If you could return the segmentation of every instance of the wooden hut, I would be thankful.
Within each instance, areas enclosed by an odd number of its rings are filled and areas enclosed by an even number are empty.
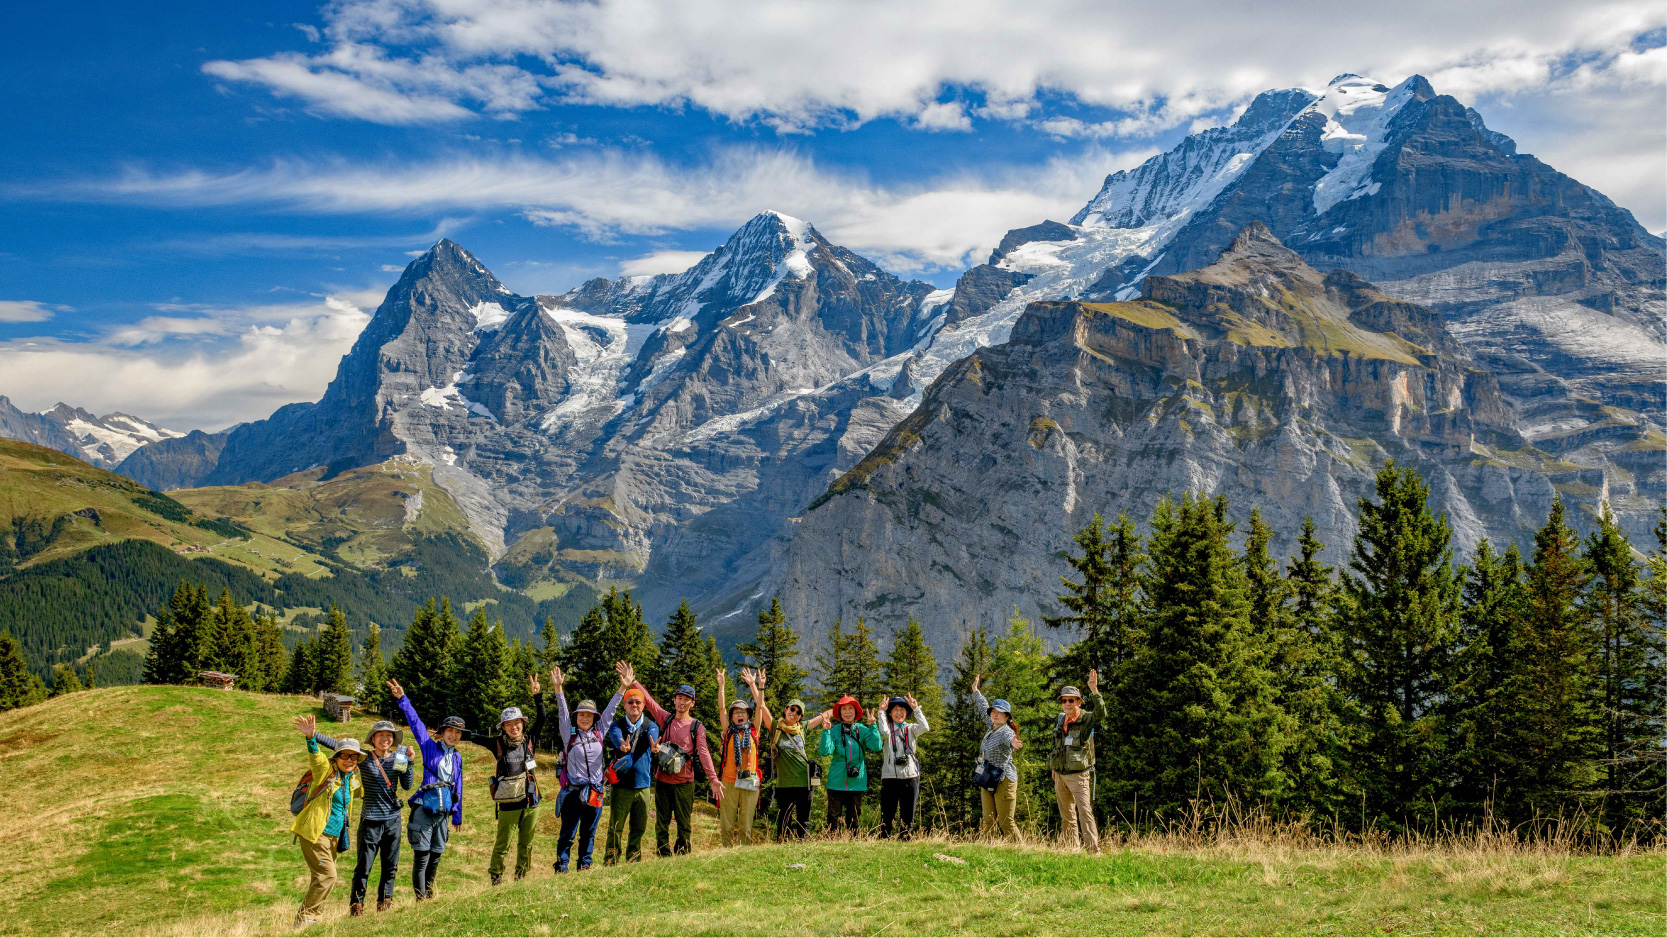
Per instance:
[[[205,686],[225,690],[234,690],[237,675],[212,671],[203,671],[198,673],[199,678]]]
[[[338,722],[347,722],[351,720],[353,707],[356,703],[355,698],[345,695],[324,692],[321,696],[324,708],[329,715]]]

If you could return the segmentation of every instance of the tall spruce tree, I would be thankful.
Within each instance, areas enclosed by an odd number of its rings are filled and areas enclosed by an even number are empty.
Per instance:
[[[241,680],[241,686],[250,689],[250,681],[258,684],[260,677],[256,672],[259,664],[254,623],[247,610],[231,596],[229,590],[224,590],[207,623],[202,637],[202,647],[198,657],[199,668],[237,675]]]
[[[846,632],[838,619],[830,629],[828,646],[817,653],[816,659],[821,687],[822,707],[826,709],[832,708],[839,698],[847,694],[855,697],[866,711],[874,706],[883,693],[883,675],[878,646],[865,619],[860,617],[852,628]]]
[[[1589,577],[1577,534],[1568,526],[1562,501],[1556,498],[1545,526],[1536,534],[1534,554],[1526,576],[1526,610],[1515,644],[1518,650],[1512,671],[1516,706],[1511,743],[1523,767],[1524,812],[1553,816],[1579,802],[1571,793],[1591,787],[1595,780],[1595,760],[1602,748],[1596,663],[1599,650],[1583,600]]]
[[[1273,531],[1266,523],[1258,509],[1253,509],[1250,516],[1250,524],[1242,560],[1245,582],[1245,594],[1251,631],[1269,643],[1276,642],[1285,625],[1286,606],[1289,590],[1269,552]]]
[[[0,712],[33,705],[47,699],[47,691],[39,676],[29,669],[20,645],[8,630],[0,630]]]
[[[804,697],[806,692],[805,681],[809,674],[797,663],[799,634],[788,625],[778,597],[772,599],[769,609],[759,612],[758,628],[753,641],[739,644],[736,649],[738,654],[745,657],[751,666],[765,670],[767,680],[764,695],[773,713],[780,713],[788,700]]]
[[[254,691],[275,692],[283,688],[288,662],[288,655],[284,647],[283,632],[275,612],[268,610],[255,618],[255,652],[258,686],[251,686],[245,681],[245,686]]]
[[[1318,559],[1325,545],[1318,541],[1312,517],[1305,518],[1298,540],[1298,553],[1288,564],[1282,588],[1290,603],[1277,616],[1278,625],[1269,644],[1269,664],[1281,705],[1293,726],[1285,751],[1284,770],[1289,782],[1290,808],[1319,816],[1332,815],[1341,807],[1345,792],[1341,772],[1347,758],[1348,743],[1343,720],[1345,704],[1334,683],[1338,665],[1338,645],[1334,622],[1336,581],[1333,569]],[[1256,605],[1253,588],[1252,609]]]
[[[296,694],[309,694],[317,691],[317,671],[315,665],[316,638],[309,637],[298,641],[292,652],[281,688],[285,693]]]
[[[1516,630],[1525,613],[1526,599],[1520,554],[1514,544],[1502,555],[1495,553],[1486,537],[1478,543],[1465,581],[1451,697],[1453,725],[1450,749],[1454,761],[1452,802],[1447,812],[1482,816],[1503,797],[1505,805],[1513,802],[1521,770],[1507,741],[1517,712],[1511,676],[1517,653]]]
[[[537,668],[540,673],[546,673],[561,662],[562,641],[552,616],[547,616],[541,629],[541,646],[537,652]]]
[[[689,683],[695,690],[695,715],[711,730],[717,728],[716,679],[706,639],[702,634],[696,615],[684,600],[669,618],[661,638],[653,681],[649,683],[657,701],[668,710],[673,708],[672,699],[678,686]]]
[[[1079,579],[1059,577],[1067,592],[1056,598],[1068,611],[1067,615],[1043,618],[1047,626],[1068,631],[1079,638],[1056,659],[1062,672],[1085,673],[1091,667],[1109,675],[1130,657],[1139,638],[1145,611],[1140,588],[1140,572],[1145,559],[1142,542],[1127,514],[1120,514],[1116,526],[1108,529],[1097,512],[1073,539],[1082,553],[1064,558]]]
[[[415,614],[401,646],[389,668],[392,678],[398,681],[420,714],[434,725],[456,711],[451,685],[454,658],[461,642],[457,620],[447,599],[442,599],[438,607],[431,597]]]
[[[206,587],[193,587],[181,581],[168,602],[158,611],[156,624],[150,638],[150,646],[146,656],[144,682],[150,684],[181,684],[196,681],[205,636],[210,626],[212,608],[208,600]]]
[[[1617,753],[1616,760],[1631,801],[1657,813],[1667,794],[1667,696],[1667,504],[1662,504],[1654,531],[1656,546],[1646,558],[1648,575],[1641,585],[1640,614],[1640,640],[1647,648],[1643,700],[1638,709],[1640,725],[1629,747]]]
[[[374,622],[369,625],[361,646],[358,661],[357,698],[362,709],[384,715],[391,714],[395,709],[387,684],[389,673],[381,646],[381,628]]]
[[[461,716],[472,729],[490,729],[496,723],[509,691],[506,673],[507,648],[502,634],[501,623],[488,622],[483,605],[471,617],[468,630],[453,661],[452,676],[452,713]]]
[[[86,689],[81,682],[72,664],[59,664],[53,668],[53,682],[49,697],[55,698],[66,694],[79,692]]]
[[[1598,528],[1588,536],[1584,556],[1590,576],[1585,606],[1594,623],[1600,650],[1597,664],[1600,696],[1598,715],[1601,725],[1599,798],[1601,818],[1616,832],[1652,817],[1651,808],[1660,802],[1638,797],[1654,788],[1640,777],[1633,754],[1659,745],[1657,732],[1664,703],[1653,678],[1667,662],[1661,640],[1647,629],[1645,592],[1638,564],[1633,560],[1631,543],[1617,524],[1607,503],[1602,504]]]
[[[350,632],[343,611],[333,602],[325,624],[319,633],[315,654],[316,690],[350,694],[354,687],[354,656]]]
[[[597,605],[587,612],[562,651],[563,668],[566,673],[567,695],[571,703],[583,698],[595,699],[600,705],[617,687],[618,680],[614,668],[616,661],[627,660],[633,665],[639,678],[651,680],[658,655],[651,629],[642,618],[640,605],[633,600],[630,592],[611,588]]]
[[[1434,821],[1432,806],[1439,797],[1446,744],[1441,708],[1446,698],[1461,599],[1461,583],[1452,566],[1451,529],[1444,515],[1436,518],[1428,508],[1428,489],[1413,469],[1390,462],[1379,472],[1375,485],[1376,501],[1361,499],[1349,570],[1342,578],[1338,621],[1341,657],[1337,682],[1350,702],[1356,741],[1350,768],[1363,795],[1364,825],[1379,819],[1393,825],[1407,820]]]

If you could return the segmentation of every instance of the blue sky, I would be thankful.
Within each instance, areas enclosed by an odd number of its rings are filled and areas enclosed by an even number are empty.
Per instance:
[[[1524,149],[1608,193],[1653,230],[1665,228],[1667,19],[1658,4],[1405,3],[1367,23],[1330,2],[1233,6],[1035,0],[1025,3],[785,3],[492,0],[338,0],[334,3],[33,5],[14,8],[0,51],[8,98],[0,147],[0,393],[33,410],[62,399],[100,412],[121,409],[179,428],[218,428],[318,394],[400,266],[443,234],[471,249],[516,292],[561,292],[590,277],[678,269],[765,207],[798,215],[892,270],[946,285],[1012,227],[1071,215],[1111,170],[1132,166],[1198,127],[1227,121],[1257,90],[1323,83],[1346,70],[1394,82],[1415,71],[1476,107]]]

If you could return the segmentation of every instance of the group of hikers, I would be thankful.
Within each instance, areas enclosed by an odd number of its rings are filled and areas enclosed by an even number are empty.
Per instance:
[[[376,910],[391,909],[401,843],[402,795],[410,810],[404,825],[412,853],[412,886],[417,901],[430,900],[450,831],[463,823],[463,757],[457,746],[465,741],[480,745],[496,759],[488,790],[496,813],[496,835],[487,871],[494,886],[503,880],[510,841],[516,841],[515,880],[530,872],[537,813],[549,778],[553,776],[559,827],[555,873],[569,873],[577,839],[577,870],[589,870],[602,806],[609,805],[604,863],[640,861],[652,790],[657,854],[689,854],[698,773],[718,807],[721,843],[751,844],[762,785],[761,756],[773,771],[777,840],[805,837],[810,831],[811,789],[820,783],[827,790],[826,831],[858,834],[861,804],[869,788],[867,753],[880,753],[880,837],[909,838],[915,826],[921,771],[917,740],[931,728],[916,698],[896,695],[870,712],[849,694],[807,720],[804,701],[792,698],[779,716],[771,713],[763,693],[766,672],[742,667],[739,678],[751,695],[726,701],[727,670],[716,671],[721,733],[714,751],[703,723],[692,715],[697,690],[687,683],[675,688],[669,711],[637,680],[630,662],[618,662],[619,688],[601,710],[588,698],[569,711],[560,667],[548,674],[556,703],[560,748],[541,766],[538,746],[547,716],[540,679],[528,676],[536,713],[530,725],[519,707],[503,709],[494,732],[472,732],[460,716],[448,716],[436,729],[427,726],[397,680],[387,685],[419,747],[413,753],[396,723],[378,720],[369,732],[369,752],[354,738],[335,739],[318,732],[314,715],[293,721],[305,738],[311,768],[292,793],[293,833],[312,876],[296,921],[298,927],[314,923],[338,880],[336,855],[354,848],[349,828],[353,801],[362,801],[349,914],[363,915],[371,869],[380,859]],[[1105,714],[1096,671],[1089,671],[1087,697],[1075,686],[1062,687],[1048,754],[1066,845],[1098,852],[1098,835],[1092,809],[1093,734]],[[1007,700],[986,701],[975,675],[971,692],[987,726],[973,778],[982,795],[981,836],[1016,837],[1017,770],[1012,755],[1024,747]],[[807,732],[824,728],[815,756],[806,747]],[[423,784],[411,790],[419,758]]]

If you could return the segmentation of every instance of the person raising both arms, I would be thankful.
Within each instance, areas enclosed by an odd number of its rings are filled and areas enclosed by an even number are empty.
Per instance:
[[[824,723],[825,714],[819,714],[806,723],[803,719],[805,706],[802,700],[795,698],[787,703],[782,716],[774,721],[769,738],[775,766],[775,794],[778,810],[776,839],[783,842],[790,837],[797,839],[807,836],[811,804],[811,764],[805,748],[805,735]]]
[[[342,739],[337,746],[333,758],[324,755],[316,738],[316,716],[303,716],[294,718],[293,725],[306,738],[311,782],[303,806],[296,816],[290,830],[301,846],[302,854],[310,873],[310,882],[294,924],[299,929],[317,922],[324,902],[338,881],[336,863],[339,839],[348,825],[353,800],[363,798],[363,789],[356,772],[364,753],[356,739]]]
[[[495,807],[497,830],[488,870],[492,886],[501,884],[510,837],[514,835],[518,844],[514,878],[519,881],[530,870],[537,813],[541,798],[537,785],[535,750],[546,720],[546,711],[537,675],[529,675],[528,682],[534,699],[536,716],[529,731],[521,709],[512,706],[501,712],[499,732],[487,734],[464,730],[462,740],[487,748],[497,762],[490,785]]]
[[[819,756],[832,757],[825,782],[828,796],[826,820],[828,830],[832,832],[842,824],[851,835],[857,834],[862,800],[867,788],[865,752],[881,752],[882,744],[881,736],[871,722],[863,722],[863,709],[854,697],[847,695],[840,698],[835,706],[821,715],[821,721],[831,728],[820,736]]]
[[[626,689],[623,695],[623,715],[616,716],[608,732],[609,750],[617,756],[609,768],[612,787],[609,799],[610,813],[604,864],[641,861],[641,839],[646,830],[648,813],[647,792],[652,783],[653,753],[658,747],[659,727],[646,717],[646,694],[634,689]],[[622,685],[628,688],[635,684],[634,669],[630,663],[622,661],[615,665]]]
[[[880,793],[881,809],[880,838],[890,838],[894,816],[900,815],[900,840],[911,840],[918,800],[921,769],[918,757],[918,737],[931,729],[915,697],[894,695],[879,712],[878,732],[884,742]]]
[[[982,764],[993,770],[999,780],[993,789],[979,786],[982,811],[979,829],[981,837],[1004,836],[1011,839],[1017,839],[1016,814],[1018,776],[1012,753],[1023,748],[1012,720],[1011,707],[1006,700],[987,701],[980,690],[981,676],[974,674],[972,686],[973,703],[984,715],[987,729],[980,746]]]
[[[691,684],[679,685],[672,698],[674,712],[666,711],[639,681],[630,688],[642,693],[648,713],[659,727],[659,747],[654,754],[654,782],[656,851],[659,856],[673,856],[670,827],[674,819],[677,826],[675,854],[689,854],[692,846],[692,820],[696,785],[695,760],[697,755],[713,800],[721,804],[723,789],[714,767],[704,724],[692,715],[697,693]]]
[[[558,727],[564,746],[564,765],[560,777],[562,786],[557,808],[561,821],[555,872],[562,875],[569,871],[570,852],[577,832],[579,841],[579,871],[590,870],[596,828],[601,812],[607,762],[606,755],[605,729],[612,720],[626,688],[622,677],[620,686],[600,714],[592,700],[582,700],[570,716],[563,688],[564,675],[560,667],[553,667],[550,673],[552,691],[557,695]]]
[[[746,844],[753,844],[753,825],[761,787],[758,760],[759,726],[753,719],[754,706],[759,710],[759,722],[768,727],[771,717],[760,688],[765,673],[746,668],[740,670],[740,680],[751,692],[751,698],[738,698],[726,707],[726,669],[720,668],[716,671],[719,707],[725,722],[719,769],[724,788],[720,805],[720,835],[723,846],[728,847],[737,839]]]
[[[1061,838],[1073,848],[1079,845],[1089,853],[1099,853],[1097,826],[1093,810],[1093,770],[1095,763],[1094,731],[1104,719],[1105,705],[1098,688],[1099,677],[1096,669],[1088,672],[1089,706],[1084,707],[1081,693],[1074,685],[1061,688],[1059,699],[1063,712],[1055,719],[1053,743],[1049,758],[1061,820]]]
[[[361,816],[357,829],[357,854],[350,895],[350,915],[363,915],[371,865],[380,857],[377,911],[391,910],[402,835],[402,806],[398,788],[411,789],[413,771],[410,749],[402,745],[403,731],[392,722],[381,720],[374,724],[369,735],[372,752],[362,761],[359,776],[365,792]],[[322,733],[314,733],[316,742],[325,749],[338,750],[340,743]]]
[[[467,726],[460,716],[448,716],[437,731],[429,731],[397,680],[389,680],[387,685],[420,747],[423,761],[424,782],[410,798],[411,814],[406,828],[413,852],[413,889],[418,901],[432,899],[438,868],[452,828],[460,828],[463,823],[462,793],[463,761],[457,747]]]

